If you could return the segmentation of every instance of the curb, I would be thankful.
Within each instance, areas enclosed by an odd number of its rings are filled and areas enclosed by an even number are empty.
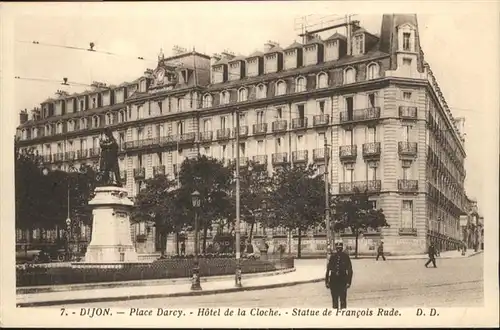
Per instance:
[[[132,281],[110,282],[94,283],[84,283],[56,286],[22,287],[16,289],[16,294],[31,294],[55,292],[74,291],[90,290],[116,288],[127,287],[154,286],[166,285],[185,284],[191,283],[191,278],[173,278],[171,279],[134,280]],[[295,267],[289,269],[285,269],[267,272],[252,273],[244,274],[245,278],[258,278],[262,277],[282,275],[297,271]],[[234,274],[225,275],[207,276],[200,279],[202,283],[226,280],[234,277]]]
[[[270,289],[319,282],[324,281],[324,277],[315,279],[264,285],[257,285],[239,288],[237,287],[223,289],[219,289],[203,291],[196,291],[173,293],[164,293],[130,296],[112,297],[90,298],[70,299],[64,300],[42,301],[37,302],[17,303],[15,307],[37,307],[58,305],[75,304],[81,303],[102,302],[122,301],[159,298],[194,296],[199,296],[224,293],[231,293],[245,291],[250,291]]]

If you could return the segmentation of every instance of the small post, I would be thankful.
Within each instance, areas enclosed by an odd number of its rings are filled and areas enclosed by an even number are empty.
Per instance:
[[[193,274],[191,290],[196,291],[202,290],[200,282],[199,265],[199,238],[198,234],[199,232],[198,213],[198,209],[200,205],[200,192],[196,191],[192,193],[192,201],[194,210],[195,222],[195,253],[193,270]]]

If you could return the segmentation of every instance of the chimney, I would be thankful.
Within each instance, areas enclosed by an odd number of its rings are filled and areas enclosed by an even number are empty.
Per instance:
[[[225,50],[221,53],[223,57],[224,58],[230,60],[234,58],[235,56],[234,52],[230,52],[229,50]]]
[[[349,15],[346,15],[346,24],[347,22],[346,29],[347,47],[347,55],[350,56],[352,55],[352,42],[351,38],[352,34],[351,28],[352,28]]]
[[[264,44],[264,51],[266,52],[270,50],[275,47],[279,46],[280,45],[276,42],[269,40]]]
[[[212,66],[218,61],[222,58],[222,55],[218,53],[214,53],[211,57],[210,61],[210,65]]]
[[[27,122],[28,120],[28,114],[26,109],[25,109],[20,112],[20,124],[23,124]]]

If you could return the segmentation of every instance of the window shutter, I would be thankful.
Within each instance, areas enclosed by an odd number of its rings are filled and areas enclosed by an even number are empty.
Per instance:
[[[231,90],[230,92],[229,90],[229,95],[230,95],[229,99],[229,103],[233,103],[237,102],[238,98],[238,91],[236,90]]]
[[[112,116],[113,120],[112,118],[114,124],[117,124],[118,123],[118,119],[119,113],[117,112],[113,112],[112,114],[113,118]]]
[[[295,91],[296,83],[296,79],[294,77],[290,77],[285,80],[286,84],[286,94],[294,93]]]
[[[274,97],[276,93],[275,94],[276,88],[276,81],[271,83],[270,84],[269,82],[265,88],[266,93],[266,97]]]
[[[315,89],[316,87],[316,75],[310,75],[308,76],[307,77],[307,85],[306,87],[307,91],[310,91]]]
[[[330,76],[330,85],[334,86],[338,86],[343,84],[343,70],[341,69],[334,69],[329,76]]]
[[[356,69],[356,82],[363,81],[367,80],[366,79],[366,75],[367,65],[365,64],[360,64]]]
[[[254,84],[254,86],[250,86],[248,89],[248,100],[255,100],[256,98],[257,88]]]

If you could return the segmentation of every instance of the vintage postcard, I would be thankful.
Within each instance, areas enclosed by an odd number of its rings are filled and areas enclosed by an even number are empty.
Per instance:
[[[498,199],[499,3],[495,1],[469,2],[383,2],[371,1],[189,2],[84,3],[2,3],[0,9],[2,165],[0,325],[23,327],[281,327],[498,327]]]

